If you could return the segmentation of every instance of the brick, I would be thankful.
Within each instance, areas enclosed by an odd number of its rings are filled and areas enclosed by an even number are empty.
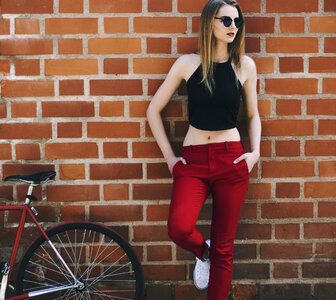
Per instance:
[[[171,52],[171,38],[165,38],[161,37],[157,38],[153,37],[149,37],[145,40],[147,41],[147,53],[163,53],[170,54]]]
[[[132,145],[132,157],[135,158],[156,158],[163,157],[162,153],[156,142],[133,142]]]
[[[244,205],[243,205],[240,217],[242,219],[256,219],[257,217],[257,208],[256,203],[244,203]]]
[[[146,212],[147,217],[147,221],[167,221],[168,219],[169,209],[169,205],[148,205],[147,208],[147,214]]]
[[[10,61],[8,60],[0,60],[0,75],[6,75],[10,73]]]
[[[7,112],[6,103],[2,102],[1,104],[0,102],[0,118],[6,118],[7,116]]]
[[[98,145],[94,142],[74,142],[70,143],[49,143],[45,144],[45,155],[46,159],[60,159],[83,158],[98,158]]]
[[[144,278],[148,278],[148,280],[184,280],[185,278],[186,269],[184,265],[152,265],[149,264],[144,266],[143,267]]]
[[[107,0],[90,0],[89,5],[90,9],[90,13],[138,13],[142,12],[142,1],[140,0],[131,0],[127,1],[127,5],[124,4],[126,3],[122,0],[113,0],[115,1]]]
[[[336,140],[308,140],[306,141],[305,150],[305,155],[308,156],[330,156],[335,155],[336,151]]]
[[[274,277],[277,278],[297,278],[298,276],[298,264],[296,263],[274,263]]]
[[[318,134],[321,135],[335,135],[336,133],[336,120],[319,120],[318,123]]]
[[[62,221],[72,221],[76,220],[81,221],[85,219],[85,208],[84,206],[68,205],[66,206],[61,206],[60,211],[60,217]]]
[[[284,0],[280,2],[276,0],[268,0],[266,4],[266,12],[271,13],[293,13],[298,12],[296,13],[309,12],[317,12],[318,10],[318,0],[299,0],[294,3],[292,1],[288,0]]]
[[[38,55],[53,54],[53,44],[52,39],[10,39],[8,40],[1,40],[0,43],[1,50],[1,54],[5,56],[14,55]]]
[[[98,63],[97,59],[45,59],[45,75],[87,75],[98,74]]]
[[[45,117],[87,117],[94,116],[94,102],[74,101],[50,101],[42,103],[42,116]]]
[[[207,294],[206,290],[197,290],[194,285],[176,285],[175,287],[174,285],[175,293],[175,298],[173,299],[180,300],[204,300],[207,298]]]
[[[13,200],[13,186],[1,186],[0,189],[0,197],[3,199]],[[3,175],[3,179],[4,178],[7,176]]]
[[[270,243],[268,244],[261,244],[260,253],[260,258],[263,259],[310,259],[312,256],[312,244],[304,243]]]
[[[150,179],[167,178],[171,178],[171,174],[169,171],[166,163],[148,163],[147,166],[147,178]]]
[[[95,96],[100,96],[104,95],[106,96],[129,95],[143,95],[142,83],[142,79],[117,79],[115,80],[90,80],[90,95]]]
[[[273,79],[265,79],[265,89],[267,94],[292,95],[293,94],[317,94],[317,79],[313,78],[275,78]]]
[[[47,188],[47,198],[48,202],[65,202],[86,201],[99,201],[99,186],[97,185],[48,185]]]
[[[260,155],[264,157],[268,156],[272,156],[272,143],[269,139],[268,141],[261,141],[260,148]]]
[[[240,0],[239,3],[239,4],[241,8],[244,13],[247,12],[260,12],[261,8],[261,1],[259,0],[252,1],[246,0]]]
[[[255,61],[257,69],[258,74],[273,73],[274,73],[274,58],[270,57],[253,57],[254,62]]]
[[[103,117],[111,117],[124,116],[124,101],[101,101],[99,104],[99,115]]]
[[[257,257],[257,255],[256,244],[238,244],[234,245],[234,260],[245,259],[256,259]]]
[[[172,10],[172,1],[170,0],[164,0],[157,2],[159,1],[153,0],[148,0],[148,5],[147,3],[148,11],[149,12],[171,12]]]
[[[269,53],[314,53],[318,52],[318,39],[314,37],[266,37],[266,51]]]
[[[201,13],[202,10],[207,1],[201,0],[196,0],[192,2],[191,2],[187,0],[179,0],[177,10],[178,8],[178,12],[185,13]]]
[[[59,12],[62,13],[83,13],[83,0],[59,0]]]
[[[246,33],[274,33],[274,29],[275,19],[274,17],[246,17],[245,19]]]
[[[126,17],[115,17],[111,18],[104,18],[104,32],[107,33],[128,33],[129,31],[128,18]]]
[[[58,39],[58,53],[61,54],[83,54],[83,44],[82,39],[70,38],[60,38],[62,39]]]
[[[36,117],[36,102],[32,102],[30,101],[28,102],[13,102],[11,103],[12,115],[13,118],[18,118],[22,117],[25,118]]]
[[[2,0],[0,6],[1,4],[1,13],[4,14],[48,14],[53,13],[53,0]]]
[[[307,114],[310,115],[336,115],[336,99],[315,99],[311,100],[307,100]]]
[[[74,79],[70,79],[72,80],[60,80],[59,83],[59,92],[60,96],[80,95],[84,95],[84,80],[80,79],[81,80]]]
[[[321,217],[336,217],[336,203],[335,201],[331,202],[321,201],[318,204],[318,216]]]
[[[21,174],[19,175],[28,175],[40,172],[50,171],[54,171],[55,168],[54,165],[48,164],[29,164],[26,163],[22,164],[3,164],[2,167],[2,174],[3,178],[4,178],[8,176]],[[27,191],[27,187],[25,185],[24,188],[24,192],[23,196],[25,195]],[[22,199],[20,196],[17,198]]]
[[[296,182],[277,182],[276,185],[276,197],[279,198],[298,198],[300,195],[300,184]]]
[[[308,223],[304,224],[304,237],[305,239],[314,238],[335,238],[336,236],[336,224],[334,223],[330,223],[324,222],[326,223],[319,222],[321,223]]]
[[[39,144],[17,144],[15,145],[16,159],[32,160],[35,160],[40,159],[40,148]]]
[[[56,220],[56,216],[55,207],[45,206],[38,206],[34,205],[34,207],[38,213],[36,217],[37,221],[40,222],[55,222]],[[21,218],[21,212],[19,211],[10,211],[8,215],[8,223],[19,223]],[[26,223],[32,223],[34,222],[30,216],[29,216],[25,219]]]
[[[235,239],[240,240],[250,239],[265,240],[271,239],[271,233],[272,229],[270,224],[255,224],[251,223],[247,224],[243,224],[239,223],[237,227],[237,230],[235,235]]]
[[[284,300],[282,299],[291,300],[305,300],[311,298],[311,290],[310,292],[311,285],[302,283],[298,284],[292,284],[288,283],[278,284],[271,283],[273,284],[260,284],[260,300],[270,300],[268,299],[277,300]]]
[[[140,137],[140,124],[137,122],[89,122],[87,125],[87,136],[90,138],[129,138]]]
[[[98,33],[98,18],[45,18],[45,33],[48,34],[94,34]]]
[[[326,94],[336,94],[336,79],[334,78],[323,78],[323,85],[322,92]]]
[[[1,19],[0,22],[0,35],[9,35],[10,33],[10,20],[8,19]]]
[[[19,76],[22,75],[40,75],[40,60],[36,59],[19,59],[15,61],[15,75]]]
[[[128,74],[128,59],[126,58],[105,58],[104,61],[104,73],[107,74]]]
[[[281,73],[290,73],[303,72],[303,58],[301,57],[280,57],[279,60],[279,69]]]
[[[303,33],[305,29],[305,21],[303,17],[280,17],[280,31],[283,33]]]
[[[265,203],[261,204],[261,217],[266,219],[279,218],[313,218],[313,203],[309,202],[282,202],[280,203]]]
[[[57,126],[57,137],[60,138],[78,138],[82,137],[82,123],[80,122],[65,122],[63,123],[58,123]]]
[[[260,38],[258,37],[246,37],[245,40],[245,48],[247,53],[259,53],[261,50],[260,42]]]
[[[163,82],[163,80],[159,79],[148,79],[148,95],[154,95],[159,87],[160,87]]]
[[[269,199],[271,196],[271,184],[269,183],[252,183],[250,184],[249,185],[248,190],[246,198],[249,199]]]
[[[276,151],[276,155],[279,156],[299,156],[300,154],[300,141],[276,141],[276,146],[275,144]]]
[[[134,17],[134,32],[137,33],[186,33],[187,29],[187,17]]]
[[[151,101],[133,101],[129,103],[130,118],[131,117],[146,117],[146,111],[150,102]],[[171,103],[170,101],[169,103]]]
[[[324,40],[324,52],[327,53],[336,53],[336,37],[325,37]]]
[[[150,183],[148,184],[134,184],[133,187],[133,199],[136,200],[166,200],[171,198],[171,184],[159,183]]]
[[[127,142],[104,142],[103,144],[103,148],[104,158],[127,158],[128,156],[128,146]]]
[[[200,16],[196,16],[192,17],[192,33],[199,33],[200,21]]]
[[[180,37],[178,38],[177,39],[177,52],[180,53],[188,53],[195,52],[198,48],[198,38],[194,37]]]
[[[0,144],[0,160],[11,160],[12,158],[11,149],[11,145],[9,144]]]
[[[332,300],[332,299],[336,293],[336,285],[333,283],[319,283],[321,284],[316,283],[315,286],[314,292],[314,296],[318,298],[322,298],[328,300]]]
[[[118,179],[116,180],[123,179],[142,179],[142,163],[115,163],[113,164],[90,164],[90,180],[109,180]]]
[[[9,124],[0,124],[0,138],[3,139],[48,139],[52,137],[52,129],[50,123],[13,123]]]
[[[313,16],[309,18],[310,22],[310,32],[313,33],[333,33],[336,25],[336,17],[334,16]]]
[[[235,263],[233,269],[232,279],[264,279],[269,278],[269,264],[257,263]]]
[[[22,80],[12,81],[2,80],[1,85],[2,96],[5,97],[43,97],[54,96],[54,82],[50,80]]]
[[[146,291],[147,299],[150,300],[160,299],[161,300],[171,300],[171,286],[169,285],[156,285],[150,286],[152,285],[147,285],[146,287]]]
[[[316,243],[316,256],[319,258],[336,258],[336,243],[334,242],[322,242],[320,243]]]
[[[332,181],[326,182],[305,182],[304,187],[304,193],[305,197],[318,198],[324,198],[335,197],[336,195],[336,182]]]
[[[309,60],[309,72],[312,73],[335,73],[336,71],[336,57],[310,57]]]
[[[262,162],[262,176],[265,178],[271,178],[292,177],[309,177],[314,176],[314,161],[271,161],[269,162]]]
[[[335,12],[336,10],[336,3],[332,0],[324,0],[324,11],[327,12]]]
[[[313,135],[313,120],[300,120],[292,119],[294,120],[286,119],[281,120],[263,120],[262,123],[263,132],[263,136],[302,136]]]
[[[177,59],[173,58],[154,58],[150,57],[152,58],[134,58],[133,61],[133,69],[135,74],[164,74],[168,73],[169,70],[175,61]]]
[[[85,179],[85,165],[83,164],[60,164],[59,167],[59,174],[60,180],[72,180]]]
[[[299,239],[300,237],[300,225],[298,224],[276,224],[275,227],[275,238],[278,239]]]
[[[15,21],[15,34],[40,34],[40,24],[39,19],[27,18],[16,18]]]
[[[301,115],[302,111],[301,110],[301,100],[291,99],[280,99],[276,101],[276,109],[277,115]]]
[[[158,245],[152,246],[148,245],[147,248],[147,259],[150,261],[164,261],[171,260],[172,258],[172,252],[171,245]]]
[[[120,222],[131,221],[142,221],[143,217],[142,212],[142,205],[117,205],[101,206],[93,205],[95,206],[90,206],[89,211],[89,220],[92,221],[107,222],[116,221]]]
[[[167,226],[157,225],[135,225],[134,227],[133,225],[134,235],[134,241],[144,241],[147,243],[153,241],[170,241],[170,239],[168,235]]]
[[[322,177],[336,177],[336,161],[323,161],[319,162],[319,176]]]
[[[90,38],[88,41],[88,53],[91,54],[134,54],[141,53],[141,38],[117,37],[112,38]]]
[[[229,296],[232,295],[232,299],[242,300],[245,299],[251,299],[255,298],[257,294],[256,290],[256,286],[252,284],[232,284]]]
[[[302,277],[305,278],[326,278],[335,277],[336,275],[336,263],[334,262],[311,262],[313,263],[308,262],[304,262],[302,265]]]
[[[129,200],[129,185],[127,184],[107,184],[103,186],[104,196],[104,200],[110,201],[111,200]]]

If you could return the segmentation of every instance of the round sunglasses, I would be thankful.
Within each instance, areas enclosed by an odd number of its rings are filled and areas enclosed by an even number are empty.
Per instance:
[[[227,16],[223,16],[221,17],[215,17],[215,19],[220,19],[224,26],[226,27],[230,27],[232,23],[233,20],[235,24],[235,25],[237,28],[241,27],[244,22],[244,20],[243,19],[238,17],[233,19],[232,21],[231,17]]]

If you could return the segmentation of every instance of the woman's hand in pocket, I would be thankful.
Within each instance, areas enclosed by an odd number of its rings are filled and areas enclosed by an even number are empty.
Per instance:
[[[235,164],[237,164],[243,160],[245,160],[248,168],[248,172],[250,173],[255,164],[258,162],[260,156],[259,155],[259,154],[252,152],[247,152],[243,154],[240,157],[236,158],[233,162]]]
[[[172,175],[173,168],[177,162],[182,161],[183,164],[187,164],[186,160],[182,157],[178,157],[174,156],[175,157],[172,157],[168,159],[167,158],[167,162],[168,168],[170,172]]]

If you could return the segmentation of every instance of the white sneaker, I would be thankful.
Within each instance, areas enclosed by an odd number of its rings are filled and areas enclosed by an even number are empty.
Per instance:
[[[204,261],[196,257],[196,263],[193,274],[194,283],[197,289],[202,290],[206,289],[208,286],[209,279],[210,263],[210,259],[205,259]],[[210,240],[206,240],[207,245],[210,247]]]

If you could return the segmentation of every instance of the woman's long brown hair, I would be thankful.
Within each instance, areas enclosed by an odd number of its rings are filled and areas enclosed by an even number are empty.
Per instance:
[[[238,11],[239,17],[243,19],[243,15],[239,5],[235,0],[210,0],[203,9],[200,20],[199,41],[199,51],[203,75],[202,81],[212,95],[215,84],[213,76],[215,67],[214,60],[214,51],[216,43],[216,39],[213,33],[213,21],[220,8],[224,5],[229,5],[235,7]],[[244,53],[245,43],[245,22],[239,29],[233,42],[228,44],[228,50],[230,59],[232,60],[237,70],[240,70],[242,57]],[[238,81],[236,77],[236,82],[238,85]]]

